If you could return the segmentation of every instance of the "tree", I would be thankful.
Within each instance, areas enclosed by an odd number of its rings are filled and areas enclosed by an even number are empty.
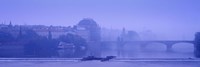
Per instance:
[[[46,38],[48,37],[39,36],[35,31],[31,30],[27,30],[23,31],[26,32],[20,36],[22,37],[18,37],[23,41],[26,40],[28,43],[24,45],[25,55],[32,55],[34,57],[49,57],[56,56],[57,54],[57,52],[58,40],[49,38],[50,37]]]
[[[0,42],[7,42],[15,40],[14,39],[14,38],[11,33],[0,31]]]
[[[85,55],[86,53],[86,49],[83,48],[87,48],[87,45],[86,40],[81,37],[77,35],[71,34],[66,34],[68,35],[63,35],[59,37],[59,40],[63,42],[70,43],[74,44],[75,48],[74,58],[75,57],[81,57]]]
[[[133,31],[128,31],[127,35],[126,36],[128,41],[131,41],[140,40],[139,34],[137,32]]]
[[[34,30],[28,29],[23,31],[25,32],[23,33],[22,33],[21,29],[19,35],[20,34],[18,37],[18,39],[28,40],[32,40],[36,39],[40,37]]]
[[[47,37],[40,37],[34,40],[31,40],[27,45],[26,43],[24,50],[25,48],[25,54],[27,55],[31,55],[35,57],[50,57],[57,56],[57,52],[58,40],[54,39],[50,39],[52,40],[45,38]]]

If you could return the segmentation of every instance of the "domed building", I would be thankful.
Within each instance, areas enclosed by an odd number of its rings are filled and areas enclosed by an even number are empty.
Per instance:
[[[84,38],[89,41],[100,41],[101,37],[101,35],[99,34],[101,34],[99,25],[92,19],[90,18],[85,18],[81,20],[77,25],[77,33]]]
[[[78,26],[83,27],[87,29],[99,27],[97,23],[92,19],[88,18],[85,18],[79,22],[78,25]]]

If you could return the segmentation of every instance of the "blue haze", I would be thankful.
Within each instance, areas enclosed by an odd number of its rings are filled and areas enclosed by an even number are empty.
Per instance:
[[[108,28],[121,29],[122,27],[126,27],[126,29],[133,30],[140,32],[147,30],[151,30],[157,35],[160,37],[164,37],[160,39],[181,39],[192,40],[194,37],[194,33],[198,31],[200,31],[200,1],[198,0],[0,0],[0,22],[8,24],[10,20],[15,24],[26,24],[30,25],[34,24],[39,25],[37,24],[48,25],[60,25],[65,26],[74,25],[78,23],[82,18],[92,18],[97,22],[98,22],[100,26]]]

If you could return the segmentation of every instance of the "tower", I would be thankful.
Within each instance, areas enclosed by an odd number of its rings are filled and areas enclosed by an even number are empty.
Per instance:
[[[8,27],[12,27],[12,22],[10,20]]]
[[[51,28],[53,26],[50,26],[48,30],[48,39],[51,40],[52,39],[52,35]]]
[[[198,32],[195,34],[194,47],[194,53],[195,57],[200,58],[200,32]]]

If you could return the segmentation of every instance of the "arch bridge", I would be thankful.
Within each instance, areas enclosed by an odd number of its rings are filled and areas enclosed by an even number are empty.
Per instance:
[[[145,48],[147,44],[148,45],[154,43],[160,43],[165,45],[167,49],[165,50],[167,51],[171,51],[172,50],[172,46],[179,43],[190,43],[194,45],[194,41],[186,40],[157,40],[153,41],[102,41],[101,44],[116,44],[120,46],[121,45],[122,46],[128,44],[138,44],[142,47],[140,48]]]

